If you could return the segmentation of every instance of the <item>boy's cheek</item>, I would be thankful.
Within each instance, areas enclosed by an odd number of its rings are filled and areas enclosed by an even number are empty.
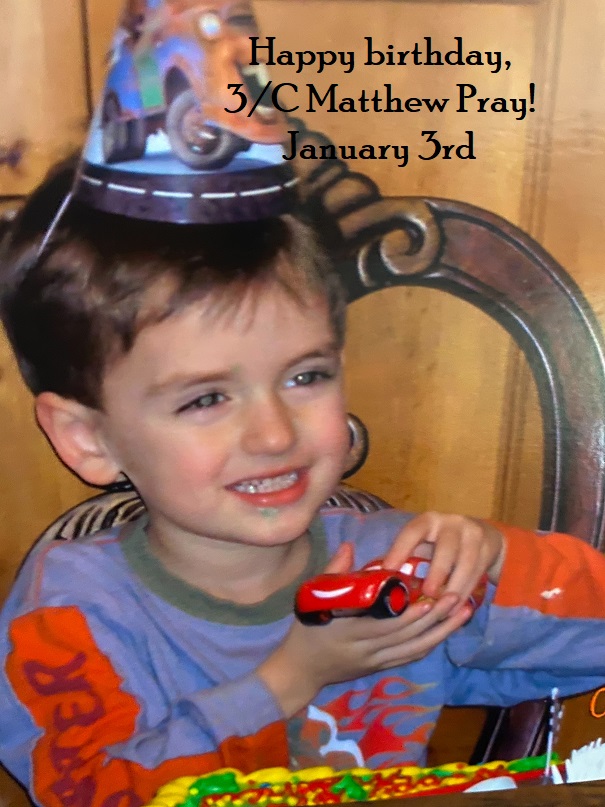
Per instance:
[[[326,452],[336,456],[340,456],[344,460],[349,453],[351,440],[350,433],[345,413],[338,411],[332,419],[325,418],[317,426],[316,434],[319,442]]]

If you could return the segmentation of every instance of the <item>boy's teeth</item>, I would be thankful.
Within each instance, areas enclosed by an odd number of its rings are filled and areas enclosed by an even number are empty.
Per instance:
[[[233,488],[237,491],[251,494],[260,493],[266,493],[278,491],[285,489],[293,485],[298,479],[298,472],[293,472],[275,477],[262,479],[251,479],[239,484]]]

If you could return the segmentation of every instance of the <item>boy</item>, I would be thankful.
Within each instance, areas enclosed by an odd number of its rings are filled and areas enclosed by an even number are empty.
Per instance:
[[[575,539],[507,530],[460,517],[427,514],[416,519],[391,510],[368,516],[346,511],[318,512],[340,478],[348,442],[342,386],[343,302],[333,279],[302,227],[290,218],[209,228],[151,224],[93,212],[72,202],[41,255],[41,231],[54,214],[72,178],[63,173],[33,197],[6,250],[2,271],[2,315],[25,378],[36,396],[37,419],[62,461],[89,484],[106,485],[125,473],[146,502],[147,518],[126,528],[71,543],[40,546],[25,563],[0,619],[0,759],[42,805],[139,805],[171,777],[230,766],[250,770],[276,765],[302,767],[322,762],[338,768],[419,763],[443,703],[507,704],[547,695],[555,684],[565,694],[600,687],[605,676],[605,644],[594,637],[605,605],[605,562],[598,553]],[[396,619],[348,618],[315,628],[295,623],[291,612],[297,585],[319,571],[347,571],[381,555],[393,569],[427,543],[435,548],[424,592],[435,599],[417,603]],[[498,588],[473,617],[465,600],[484,571]]]

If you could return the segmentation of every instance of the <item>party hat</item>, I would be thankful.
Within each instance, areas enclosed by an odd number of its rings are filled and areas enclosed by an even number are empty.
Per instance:
[[[127,0],[112,47],[109,70],[102,98],[95,113],[74,191],[75,196],[96,208],[137,218],[184,223],[219,223],[256,219],[283,213],[292,205],[295,177],[284,157],[281,144],[288,139],[285,115],[271,104],[271,86],[265,64],[252,65],[251,37],[260,35],[249,3],[225,0]]]

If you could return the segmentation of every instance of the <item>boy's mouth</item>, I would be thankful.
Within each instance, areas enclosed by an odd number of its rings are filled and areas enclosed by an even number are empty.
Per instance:
[[[298,481],[299,475],[297,471],[288,473],[273,477],[246,480],[233,486],[233,489],[237,491],[251,494],[277,492],[290,487]]]
[[[308,475],[305,469],[298,469],[273,476],[253,478],[242,480],[227,487],[243,499],[261,507],[279,506],[292,503],[300,499],[306,490],[308,482]]]

